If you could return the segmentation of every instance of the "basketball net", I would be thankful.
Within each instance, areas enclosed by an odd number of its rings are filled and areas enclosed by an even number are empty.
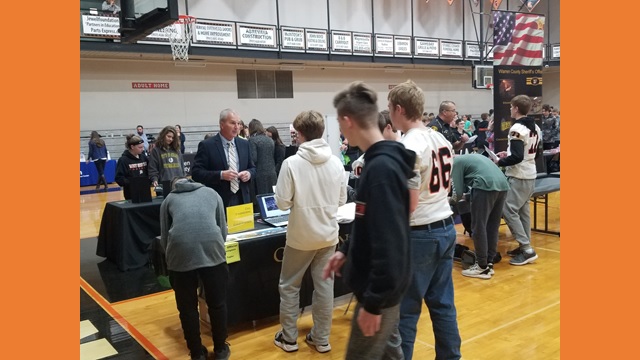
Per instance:
[[[173,56],[173,60],[188,61],[188,52],[192,37],[192,33],[196,18],[188,15],[179,15],[179,19],[171,26],[173,27],[169,33],[169,39]]]

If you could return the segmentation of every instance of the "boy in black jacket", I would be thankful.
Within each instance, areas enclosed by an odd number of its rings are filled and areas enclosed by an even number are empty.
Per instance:
[[[361,82],[355,82],[334,97],[334,104],[338,113],[339,127],[350,143],[365,151],[365,165],[358,183],[356,202],[356,216],[351,237],[330,259],[324,270],[324,277],[328,278],[334,273],[339,276],[342,265],[346,262],[345,275],[346,281],[353,291],[358,301],[352,321],[352,328],[345,359],[379,359],[383,357],[395,359],[403,359],[397,327],[399,316],[399,305],[410,279],[409,202],[408,178],[412,176],[416,153],[406,150],[400,142],[384,140],[378,126],[377,94],[369,86]]]

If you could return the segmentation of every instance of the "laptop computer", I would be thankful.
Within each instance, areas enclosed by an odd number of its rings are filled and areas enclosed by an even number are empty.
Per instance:
[[[261,218],[266,223],[276,227],[288,226],[288,218],[291,210],[280,210],[277,206],[275,196],[272,192],[271,194],[263,194],[256,197],[259,205]]]

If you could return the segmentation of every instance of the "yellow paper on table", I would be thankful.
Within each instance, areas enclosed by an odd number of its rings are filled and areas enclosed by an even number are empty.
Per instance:
[[[252,202],[247,204],[244,204],[235,206],[227,207],[226,211],[227,213],[227,217],[228,233],[232,234],[241,231],[250,230],[254,228],[253,206]]]
[[[240,261],[240,257],[239,244],[234,241],[230,241],[225,243],[226,257],[227,264],[228,264]]]

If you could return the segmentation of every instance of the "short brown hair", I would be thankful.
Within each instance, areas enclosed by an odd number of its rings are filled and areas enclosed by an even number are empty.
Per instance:
[[[339,93],[334,97],[333,104],[337,110],[338,116],[348,116],[354,120],[362,129],[367,129],[377,125],[378,116],[377,93],[368,85],[361,81],[357,81],[351,83],[347,88]]]
[[[410,80],[408,80],[394,87],[388,94],[388,99],[392,104],[394,106],[399,105],[405,109],[406,118],[413,120],[421,120],[422,114],[424,110],[424,94],[421,88],[414,82]]]
[[[533,103],[530,97],[526,95],[518,95],[511,99],[510,104],[518,109],[518,113],[522,115],[527,115],[531,109]]]
[[[295,119],[293,123],[293,126],[295,130],[303,134],[303,135],[307,141],[316,139],[321,138],[325,128],[323,116],[318,111],[312,110],[308,110],[300,113]]]
[[[390,118],[389,110],[385,109],[379,113],[378,124],[379,127],[381,132],[383,132],[387,125],[391,125],[393,132],[397,131],[395,127],[394,127]]]

